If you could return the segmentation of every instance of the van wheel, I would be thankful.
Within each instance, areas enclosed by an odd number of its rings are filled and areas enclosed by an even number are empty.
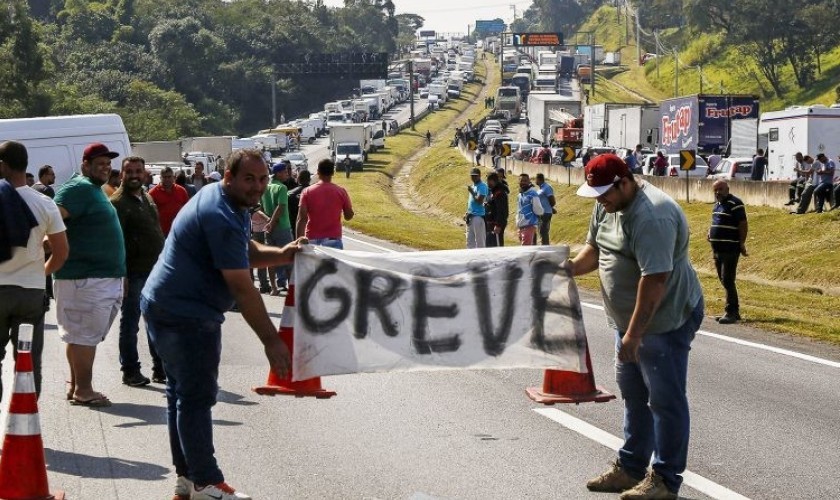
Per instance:
[[[308,144],[312,145],[315,141],[315,137],[310,137],[308,140]]]

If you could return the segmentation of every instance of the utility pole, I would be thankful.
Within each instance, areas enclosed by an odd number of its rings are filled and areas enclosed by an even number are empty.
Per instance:
[[[276,80],[274,70],[272,67],[271,78],[271,93],[272,111],[272,115],[271,128],[275,128],[277,126],[276,103]]]
[[[504,78],[504,57],[505,37],[506,33],[502,32],[500,35],[500,46],[499,59],[498,59],[500,66],[500,85],[503,85]]]
[[[625,29],[625,38],[624,45],[627,46],[629,45],[629,10],[626,0],[624,6],[624,11],[625,21],[624,25]]]
[[[658,35],[658,31],[655,27],[653,31],[654,33],[655,42],[656,64],[656,70],[657,80],[659,80],[660,76],[659,65],[660,67],[659,60],[659,55],[660,57],[659,48],[660,44],[659,43]]]
[[[589,32],[590,58],[590,95],[594,100],[595,94],[595,64],[594,57],[595,53],[594,48],[594,32]]]
[[[640,24],[638,12],[638,6],[637,4],[635,14],[636,12],[636,36],[637,56],[637,60],[641,66],[641,61],[642,55],[641,55],[640,32]]]
[[[513,20],[515,21],[517,17],[517,9],[515,4],[510,4],[510,6],[513,11]]]
[[[679,93],[679,68],[678,53],[676,47],[674,50],[675,80],[674,97],[678,97]]]
[[[699,93],[702,94],[703,92],[703,80],[702,65],[698,65],[697,67],[699,78]]]
[[[409,90],[410,112],[410,122],[411,130],[414,131],[415,129],[415,121],[414,98],[414,81],[413,60],[409,59],[408,63],[409,77]]]

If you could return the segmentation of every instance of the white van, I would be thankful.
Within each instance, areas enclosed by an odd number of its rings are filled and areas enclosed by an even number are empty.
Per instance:
[[[27,170],[36,176],[40,167],[47,164],[52,166],[56,176],[56,187],[70,179],[74,172],[79,172],[84,149],[91,143],[98,142],[105,144],[111,151],[118,152],[120,156],[112,160],[112,166],[119,168],[121,160],[130,154],[131,146],[121,117],[116,114],[99,114],[97,115],[78,115],[0,120],[0,141],[13,140],[23,143],[27,148],[29,160]]]

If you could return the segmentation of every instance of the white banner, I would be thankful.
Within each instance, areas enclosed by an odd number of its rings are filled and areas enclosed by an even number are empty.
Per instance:
[[[585,373],[585,335],[580,302],[575,282],[560,265],[568,258],[568,247],[515,247],[387,254],[337,250],[318,246],[308,246],[294,258],[295,295],[293,372],[295,381],[318,376],[370,372],[434,370],[465,368],[554,368]]]

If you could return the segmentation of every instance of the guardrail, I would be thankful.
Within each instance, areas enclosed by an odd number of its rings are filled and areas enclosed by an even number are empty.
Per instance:
[[[766,206],[782,208],[789,199],[788,189],[789,181],[774,181],[760,182],[740,180],[729,180],[730,191],[747,205],[758,206]],[[685,177],[665,177],[637,175],[661,189],[676,200],[703,203],[711,203],[715,201],[712,186],[715,179],[689,179],[687,190]],[[526,173],[533,177],[537,173],[543,173],[547,179],[557,184],[579,185],[585,182],[584,169],[579,167],[567,167],[550,164],[535,164],[509,158],[503,158],[500,165],[508,172],[515,175]],[[462,143],[459,147],[466,160],[474,164],[474,152],[468,150]],[[479,165],[488,168],[492,168],[492,159],[489,155],[483,154]]]

